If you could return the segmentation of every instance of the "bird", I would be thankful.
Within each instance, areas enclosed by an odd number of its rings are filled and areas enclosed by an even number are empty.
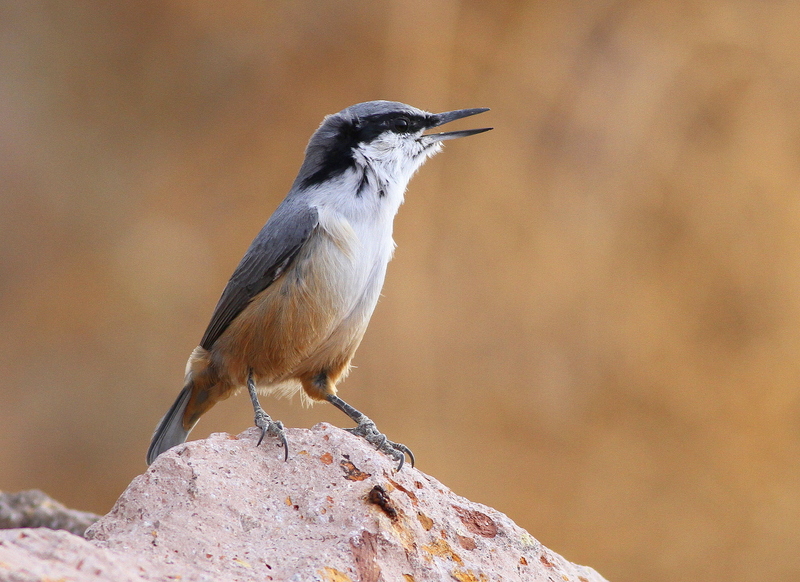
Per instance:
[[[414,455],[406,445],[390,441],[369,418],[337,396],[337,384],[346,377],[382,290],[387,266],[394,252],[393,221],[403,200],[409,180],[426,160],[440,151],[444,141],[478,134],[493,129],[489,127],[437,133],[425,133],[446,123],[488,111],[486,107],[431,113],[399,102],[379,100],[355,104],[325,118],[308,142],[300,169],[288,193],[249,246],[222,293],[203,337],[187,361],[183,389],[156,427],[146,456],[150,465],[161,453],[185,441],[201,416],[218,402],[246,387],[253,405],[255,425],[262,430],[257,446],[268,436],[278,438],[288,461],[289,449],[283,423],[272,419],[261,406],[257,393],[291,395],[300,392],[303,404],[326,401],[346,414],[357,426],[346,430],[362,438],[397,462],[400,471],[407,455],[414,466]]]

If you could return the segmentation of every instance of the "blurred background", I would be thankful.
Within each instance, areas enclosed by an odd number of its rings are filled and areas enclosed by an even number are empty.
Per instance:
[[[414,178],[395,224],[397,252],[372,323],[340,394],[417,453],[418,466],[460,494],[503,511],[550,548],[616,582],[697,580],[756,581],[797,579],[800,574],[800,89],[799,4],[787,1],[391,1],[211,1],[54,2],[2,0],[0,15],[0,489],[40,488],[70,506],[105,514],[133,477],[145,470],[144,456],[153,428],[181,388],[185,361],[201,337],[221,290],[250,241],[287,191],[301,162],[306,142],[324,116],[357,102],[379,98],[403,101],[431,111],[487,106],[493,111],[453,127],[495,126],[491,133],[451,143]],[[225,402],[204,417],[191,437],[243,430],[253,424],[250,402],[243,395]],[[333,408],[266,399],[265,409],[291,427],[308,427],[322,420],[347,427],[347,419]]]

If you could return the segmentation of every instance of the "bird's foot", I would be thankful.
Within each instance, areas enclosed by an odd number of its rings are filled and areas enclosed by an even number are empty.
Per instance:
[[[261,435],[257,444],[258,447],[266,435],[279,438],[285,451],[285,461],[288,460],[288,445],[283,424],[279,421],[274,421],[264,410],[259,408],[255,412],[255,417],[254,421],[256,426],[261,429]]]
[[[408,455],[411,461],[412,468],[415,463],[415,458],[411,450],[404,444],[392,442],[382,433],[377,428],[374,422],[364,415],[356,427],[343,430],[363,438],[377,449],[392,458],[398,462],[397,470],[402,469],[405,461],[405,456]]]

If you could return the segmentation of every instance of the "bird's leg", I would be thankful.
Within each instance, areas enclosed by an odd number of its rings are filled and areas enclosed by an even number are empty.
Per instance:
[[[389,441],[385,435],[378,431],[374,422],[365,415],[347,403],[337,396],[332,394],[325,395],[327,401],[343,412],[351,419],[358,424],[355,428],[344,429],[357,436],[363,437],[367,441],[378,449],[394,459],[398,462],[398,471],[402,468],[405,460],[405,455],[409,456],[413,468],[415,461],[413,453],[408,447],[402,444]]]
[[[271,436],[279,437],[284,448],[285,454],[285,461],[288,461],[288,443],[286,438],[283,424],[279,421],[273,421],[269,415],[264,411],[259,402],[252,370],[251,368],[248,373],[247,384],[249,394],[251,399],[255,414],[254,422],[257,427],[261,429],[261,435],[257,444],[258,447],[263,440],[264,436],[268,434]]]

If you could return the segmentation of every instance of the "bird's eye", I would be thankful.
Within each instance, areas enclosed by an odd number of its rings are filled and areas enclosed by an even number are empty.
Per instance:
[[[394,132],[401,133],[408,132],[410,128],[410,120],[405,117],[400,117],[393,120],[392,124],[392,128]]]

